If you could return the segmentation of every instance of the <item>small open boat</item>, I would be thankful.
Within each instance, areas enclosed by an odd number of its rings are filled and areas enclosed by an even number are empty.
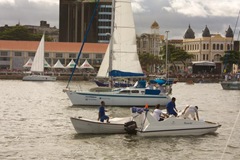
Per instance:
[[[92,120],[80,117],[70,117],[71,121],[77,133],[84,134],[116,134],[127,133],[124,127],[124,124],[127,122],[131,121],[132,118],[130,117],[115,118],[109,119],[110,123],[102,122],[96,120]]]
[[[137,135],[150,137],[163,136],[185,136],[198,135],[202,135],[212,133],[214,133],[221,125],[217,123],[206,121],[197,121],[189,119],[185,119],[180,117],[171,117],[167,118],[162,121],[157,121],[147,109],[140,114],[138,113],[132,113],[135,114],[133,121],[137,122],[136,123],[135,128]],[[131,123],[131,128],[133,129],[132,125]],[[129,129],[132,133],[133,131]]]
[[[221,82],[221,85],[224,90],[240,90],[240,81],[225,81]]]

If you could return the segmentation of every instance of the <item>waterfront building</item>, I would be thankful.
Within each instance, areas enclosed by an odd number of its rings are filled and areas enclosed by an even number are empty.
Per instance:
[[[82,42],[84,38],[84,35],[86,31],[95,7],[96,3],[96,1],[88,0],[60,0],[59,11],[59,41],[62,42]],[[87,42],[96,43],[108,43],[109,41],[109,37],[107,33],[111,33],[111,21],[112,5],[111,7],[112,1],[110,0],[100,0],[99,6],[91,26],[89,33],[88,32]]]
[[[228,28],[224,37],[220,33],[212,34],[207,26],[205,28],[202,33],[202,37],[196,38],[195,39],[195,34],[193,30],[190,25],[189,26],[184,35],[183,40],[183,49],[190,54],[191,54],[195,55],[191,62],[202,61],[214,62],[216,66],[215,67],[215,72],[220,73],[222,72],[222,63],[220,59],[223,55],[224,57],[225,51],[232,50],[234,41],[233,40],[233,32],[230,26]]]
[[[39,42],[37,41],[16,41],[4,40],[0,40],[0,70],[12,70],[10,71],[16,70],[20,71],[24,70],[23,66],[30,58],[34,59],[35,53],[37,49]],[[45,42],[45,58],[48,63],[52,67],[59,59],[65,67],[72,59],[76,61],[79,49],[82,44],[80,43],[54,42]],[[85,43],[78,65],[79,66],[87,59],[90,64],[95,67],[96,71],[100,66],[104,55],[107,48],[107,44],[95,43]]]

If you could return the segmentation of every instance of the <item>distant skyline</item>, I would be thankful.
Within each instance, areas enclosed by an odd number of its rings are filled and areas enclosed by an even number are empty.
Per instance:
[[[240,0],[191,0],[193,1],[187,0],[132,0],[132,5],[134,13],[135,24],[137,33],[139,35],[143,33],[151,33],[150,25],[155,21],[160,25],[160,34],[165,35],[165,31],[169,31],[168,35],[169,39],[182,39],[185,32],[189,25],[189,23],[195,33],[195,37],[201,37],[202,31],[205,27],[207,25],[212,35],[218,33],[225,37],[225,32],[230,24],[233,31],[234,31],[240,8]],[[0,0],[0,26],[4,26],[5,24],[12,25],[16,25],[19,21],[21,25],[35,25],[39,26],[41,20],[47,21],[51,27],[55,26],[59,29],[59,0]],[[239,21],[235,33],[235,40],[238,38],[240,27]]]

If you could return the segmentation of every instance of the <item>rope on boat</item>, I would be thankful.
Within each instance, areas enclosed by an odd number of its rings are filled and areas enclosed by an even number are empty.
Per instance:
[[[94,19],[94,18],[96,14],[96,12],[98,8],[99,2],[101,0],[98,0],[96,4],[95,8],[93,12],[93,14],[88,25],[86,32],[84,36],[84,38],[79,52],[77,58],[73,69],[70,77],[69,78],[66,88],[68,88],[71,80],[72,80],[73,75],[75,71],[77,65],[80,58],[80,56],[82,52],[82,50],[87,39],[88,34],[90,30],[90,28]]]
[[[237,123],[240,113],[240,109],[239,108],[238,114],[235,121],[233,126],[229,137],[225,146],[224,150],[222,154],[221,159],[222,160],[226,151],[228,145],[232,135],[235,127]]]

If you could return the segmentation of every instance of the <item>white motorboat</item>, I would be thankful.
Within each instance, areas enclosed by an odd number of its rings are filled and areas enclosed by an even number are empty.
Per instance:
[[[30,68],[31,74],[32,75],[28,75],[24,76],[22,80],[25,81],[56,81],[57,76],[52,76],[44,75],[44,70],[45,64],[47,67],[51,67],[50,66],[46,61],[44,58],[44,33],[43,35],[40,42],[36,53],[34,59],[32,63],[29,63],[29,60],[28,63],[31,64],[31,70]]]
[[[144,113],[138,114],[140,113],[134,113],[134,119],[133,119],[136,123],[136,127],[135,129],[137,134],[141,136],[147,136],[151,137],[160,136],[181,136],[198,135],[202,135],[215,132],[221,125],[220,124],[207,121],[197,121],[189,119],[185,119],[180,117],[171,117],[167,118],[162,121],[157,121],[148,110],[146,110],[142,112]],[[132,125],[131,123],[131,127],[132,129]]]
[[[131,121],[132,118],[131,117],[113,118],[111,119],[110,117],[109,122],[111,123],[101,122],[96,120],[92,120],[80,117],[70,117],[71,121],[77,133],[82,134],[117,134],[126,133],[126,131],[124,125],[127,122]]]

